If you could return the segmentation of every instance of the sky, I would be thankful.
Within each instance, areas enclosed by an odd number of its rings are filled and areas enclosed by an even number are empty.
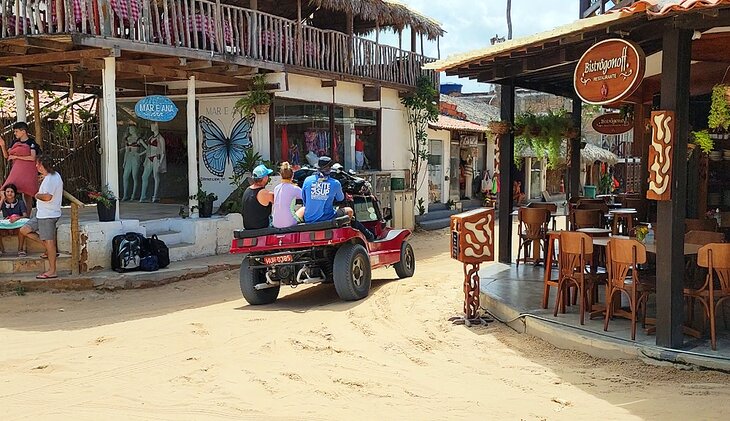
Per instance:
[[[488,47],[491,39],[496,35],[507,37],[506,12],[506,0],[449,0],[445,1],[429,0],[399,0],[420,12],[440,22],[447,33],[441,40],[441,59],[450,55]],[[559,0],[555,1],[537,0],[512,0],[513,39],[551,29],[578,20],[578,0]],[[463,92],[483,92],[488,90],[488,85],[465,79],[454,77],[446,77],[442,74],[441,83],[459,83],[464,85]],[[425,54],[431,57],[437,57],[436,41],[424,44]],[[381,42],[396,46],[398,45],[397,35],[381,35]],[[403,46],[407,49],[410,42],[410,36],[406,31],[403,38]]]

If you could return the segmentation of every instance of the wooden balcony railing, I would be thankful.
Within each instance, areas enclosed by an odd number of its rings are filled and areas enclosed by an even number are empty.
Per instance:
[[[434,60],[428,57],[339,32],[319,29],[273,15],[208,0],[0,0],[2,4],[0,23],[0,38],[7,38],[16,36],[79,33],[89,35],[126,39],[141,43],[190,48],[320,71],[373,79],[403,85],[413,85],[420,75],[427,75],[437,80],[433,71],[423,70],[422,66]]]

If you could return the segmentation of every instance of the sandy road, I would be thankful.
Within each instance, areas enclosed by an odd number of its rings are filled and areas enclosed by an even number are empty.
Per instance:
[[[235,272],[145,290],[103,293],[36,294],[0,297],[0,406],[3,419],[164,419],[400,419],[461,419],[472,415],[484,419],[536,420],[581,419],[722,419],[730,408],[730,376],[721,373],[684,371],[669,367],[652,367],[637,361],[596,360],[583,354],[561,350],[497,324],[471,329],[452,325],[445,320],[461,309],[461,267],[447,257],[448,238],[442,233],[419,234],[413,239],[418,261],[416,278],[396,282],[393,269],[374,271],[374,288],[369,298],[352,304],[339,301],[332,286],[283,289],[279,302],[267,307],[250,307],[241,299]]]

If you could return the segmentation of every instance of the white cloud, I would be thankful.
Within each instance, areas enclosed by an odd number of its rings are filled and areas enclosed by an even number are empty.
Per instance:
[[[441,58],[455,54],[490,46],[490,39],[496,35],[507,36],[506,11],[506,0],[450,0],[446,2],[433,0],[399,0],[422,13],[440,22],[447,33],[441,41]],[[512,0],[513,39],[548,30],[578,19],[578,2],[571,0],[550,1],[538,0]],[[488,86],[470,80],[451,77],[442,77],[442,83],[463,83],[465,92],[485,91]],[[436,42],[429,42],[424,45],[426,55],[436,57]],[[398,45],[398,36],[392,34],[381,37],[383,43]],[[403,46],[407,48],[410,41],[410,35],[405,33],[403,37]]]

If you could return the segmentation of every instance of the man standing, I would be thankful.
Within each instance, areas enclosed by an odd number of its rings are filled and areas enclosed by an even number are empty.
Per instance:
[[[350,217],[352,221],[352,226],[362,232],[369,241],[374,241],[374,235],[360,223],[354,219],[354,213],[351,207],[340,207],[336,212],[334,209],[334,202],[341,202],[345,200],[345,196],[340,182],[329,176],[334,163],[330,157],[323,156],[318,159],[318,172],[306,178],[302,187],[302,199],[304,206],[297,211],[297,216],[306,223],[313,223],[330,220],[346,215]]]
[[[36,162],[37,169],[43,178],[38,193],[34,196],[37,200],[37,213],[20,229],[19,244],[19,257],[27,255],[24,249],[26,238],[44,245],[49,263],[49,270],[36,276],[37,279],[50,279],[57,278],[56,224],[61,216],[61,205],[63,194],[63,182],[61,176],[56,171],[52,157],[43,154]]]
[[[245,191],[243,195],[243,217],[244,228],[249,230],[267,228],[270,224],[270,219],[274,197],[273,193],[265,188],[273,171],[264,165],[259,165],[252,172],[253,183]]]

